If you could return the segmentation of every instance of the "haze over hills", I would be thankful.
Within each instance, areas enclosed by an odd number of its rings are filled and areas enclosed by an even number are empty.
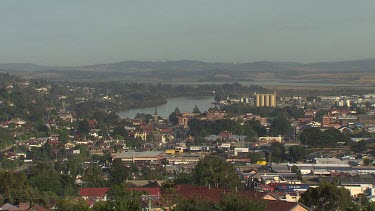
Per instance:
[[[167,61],[129,61],[73,67],[64,67],[46,66],[27,63],[14,63],[0,64],[0,71],[13,73],[38,78],[48,78],[58,80],[118,80],[131,81],[135,80],[139,82],[145,81],[160,82],[167,82],[172,80],[176,82],[186,81],[187,82],[215,82],[252,81],[277,80],[319,82],[362,83],[368,83],[370,86],[375,80],[375,59],[332,62],[310,63],[306,64],[293,62],[274,62],[262,61],[246,63],[215,63],[189,60]]]

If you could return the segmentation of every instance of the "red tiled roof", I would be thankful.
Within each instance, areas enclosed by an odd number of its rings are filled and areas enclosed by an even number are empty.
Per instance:
[[[161,131],[159,132],[164,133],[172,133],[172,129],[170,128],[164,128],[159,130]]]
[[[90,207],[95,204],[95,202],[90,200],[89,200],[87,201],[86,202],[89,207]]]
[[[220,202],[221,198],[223,194],[232,193],[233,193],[233,191],[228,189],[220,188],[211,188],[204,186],[196,186],[183,184],[179,184],[175,186],[176,191],[176,195],[177,194],[187,199],[197,199],[197,198],[206,200],[212,202],[216,203]],[[237,192],[242,196],[251,198],[256,200],[260,200],[268,193],[262,193],[250,191],[241,191]]]
[[[140,126],[140,131],[143,132],[143,131],[148,133],[149,132],[153,132],[154,130],[154,128],[152,127],[144,126]]]
[[[110,188],[102,187],[98,188],[81,188],[80,191],[80,196],[97,197],[104,197],[107,192],[108,192]]]
[[[57,145],[61,143],[60,142],[56,140],[49,140],[48,144],[49,143],[53,145]]]
[[[46,211],[50,210],[43,207],[36,205],[33,206],[26,210],[31,211]]]
[[[231,133],[226,131],[225,131],[221,133],[220,132],[220,136],[223,138],[229,138],[229,137]]]
[[[209,188],[205,186],[198,186],[179,184],[175,186],[176,194],[177,194],[186,199],[199,199],[204,200],[215,203],[219,203],[223,195],[224,194],[233,193],[233,191],[227,189],[221,188]],[[268,194],[266,193],[257,192],[249,191],[239,191],[238,194],[246,199],[246,198],[256,200],[261,200],[266,203],[267,206],[266,211],[285,211],[290,210],[300,205],[307,210],[310,210],[301,204],[292,202],[288,202],[279,200],[266,200],[262,198]]]
[[[294,202],[288,202],[280,200],[267,200],[265,201],[267,205],[266,211],[286,211],[291,210],[301,204]],[[310,210],[309,209],[302,205],[300,206],[304,207],[306,210]]]
[[[5,153],[7,157],[17,156],[17,153],[11,152],[7,152]]]

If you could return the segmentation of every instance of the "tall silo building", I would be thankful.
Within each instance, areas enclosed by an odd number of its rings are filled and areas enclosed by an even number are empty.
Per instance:
[[[272,93],[274,94],[258,94],[256,93],[254,94],[255,106],[260,107],[276,107],[276,92]]]

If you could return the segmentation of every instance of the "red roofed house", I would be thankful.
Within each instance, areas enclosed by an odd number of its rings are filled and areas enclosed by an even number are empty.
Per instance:
[[[89,124],[90,129],[91,128],[94,128],[97,123],[97,121],[95,120],[87,120]]]
[[[222,198],[223,194],[228,193],[234,192],[230,190],[223,188],[216,188],[204,186],[198,186],[183,184],[179,184],[175,186],[176,192],[176,194],[186,199],[197,199],[197,198],[217,203],[220,202],[221,198]],[[270,194],[263,192],[243,191],[239,191],[238,193],[245,196],[248,196],[254,199],[259,200],[265,199],[266,200],[278,200]]]
[[[230,135],[232,135],[232,133],[227,131],[224,131],[220,133],[221,139],[224,141],[229,140]]]
[[[306,211],[311,210],[311,209],[304,205],[300,203],[290,202],[288,202],[280,200],[270,200],[266,201],[267,206],[266,211]]]
[[[233,190],[226,189],[222,188],[212,188],[204,186],[196,186],[183,184],[179,184],[175,186],[176,194],[181,197],[189,200],[200,199],[215,203],[219,203],[222,198],[225,194],[233,193]],[[261,200],[265,202],[267,206],[265,210],[274,211],[306,211],[311,209],[300,203],[290,202],[279,200],[271,194],[263,192],[243,191],[238,191],[237,194],[244,197],[244,199],[248,198],[254,200]]]
[[[48,143],[52,145],[60,145],[60,142],[57,140],[49,140]]]
[[[108,192],[110,188],[102,187],[98,188],[81,188],[80,191],[80,195],[84,200],[95,201],[95,202],[100,201],[106,201],[107,199],[107,192]]]
[[[173,131],[172,128],[162,128],[161,130],[160,128],[160,133],[164,135],[172,135]]]

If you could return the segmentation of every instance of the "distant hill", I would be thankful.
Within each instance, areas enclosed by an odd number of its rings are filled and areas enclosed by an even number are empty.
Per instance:
[[[101,64],[73,67],[65,67],[47,66],[28,63],[8,63],[0,64],[0,70],[17,71],[29,71],[64,70],[70,70],[101,71],[123,72],[146,71],[152,71],[165,70],[174,71],[178,70],[185,71],[196,71],[218,69],[223,69],[245,71],[262,71],[266,70],[275,71],[283,70],[290,71],[296,70],[305,71],[319,71],[323,72],[338,71],[349,71],[353,70],[366,72],[375,70],[375,59],[366,59],[362,60],[355,60],[349,61],[331,62],[309,63],[307,64],[291,62],[277,62],[261,61],[246,63],[213,63],[190,60],[183,60],[159,62],[149,61],[127,61],[105,64]]]
[[[27,63],[16,63],[0,64],[0,71],[20,74],[25,73],[32,77],[41,77],[62,80],[129,80],[167,82],[172,80],[179,81],[196,81],[201,82],[208,81],[241,81],[264,80],[294,80],[319,81],[324,80],[329,81],[334,80],[342,82],[348,81],[355,82],[359,82],[363,79],[367,80],[366,82],[371,83],[375,73],[375,59],[332,62],[309,63],[307,64],[291,62],[275,62],[263,61],[244,63],[217,63],[189,60],[167,61],[126,61],[114,63],[92,65],[73,67],[60,67],[46,66]]]
[[[343,61],[339,62],[327,62],[315,63],[304,65],[312,69],[318,70],[324,72],[322,71],[331,72],[346,72],[350,71],[361,72],[374,72],[375,70],[375,59],[366,59],[362,60]]]
[[[0,70],[7,71],[39,71],[52,70],[56,70],[60,68],[58,67],[48,66],[38,65],[30,63],[3,63],[5,64],[0,64]]]

